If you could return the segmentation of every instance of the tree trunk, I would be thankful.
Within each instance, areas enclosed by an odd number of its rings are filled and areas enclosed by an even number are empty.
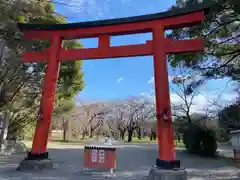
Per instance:
[[[68,120],[67,120],[63,122],[63,141],[67,141],[67,134],[69,126],[68,125]]]
[[[86,128],[85,127],[82,131],[82,139],[81,137],[82,140],[86,138],[85,137],[88,132]]]
[[[153,138],[155,141],[157,137],[155,132],[153,132]]]
[[[153,139],[152,133],[150,136],[150,141],[154,140]]]
[[[67,137],[67,132],[64,128],[63,130],[63,141],[66,141],[67,140],[66,135]]]
[[[5,140],[7,137],[8,131],[9,117],[6,111],[4,114],[4,116],[5,117],[1,118],[0,123],[0,150],[2,146],[3,145]]]
[[[85,131],[83,131],[82,134],[82,140],[86,139],[85,138]]]
[[[89,137],[90,138],[94,137],[93,136],[93,132],[95,130],[91,127],[90,126]]]
[[[142,135],[140,126],[138,129],[137,127],[137,135],[139,140],[143,139],[142,138],[141,134]]]
[[[188,124],[192,124],[192,122],[191,117],[189,113],[185,114],[187,115],[187,118]]]
[[[115,140],[118,140],[118,133],[116,132],[115,131],[114,136]]]
[[[180,144],[181,140],[181,134],[178,134],[177,137],[179,139],[177,139]]]
[[[156,140],[156,131],[155,133],[154,129],[151,128],[151,133],[150,138],[151,142],[152,140]]]
[[[156,140],[156,133],[153,131],[152,130],[150,137],[150,141],[155,140]]]
[[[125,131],[124,130],[120,130],[120,136],[121,140],[124,140],[125,135]]]
[[[133,131],[134,130],[130,129],[128,131],[128,138],[127,142],[132,142]]]

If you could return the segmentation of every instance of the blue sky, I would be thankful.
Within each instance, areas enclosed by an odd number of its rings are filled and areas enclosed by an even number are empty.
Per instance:
[[[152,80],[153,74],[153,57],[150,56],[146,57],[120,58],[116,59],[94,60],[88,60],[84,61],[83,66],[85,86],[84,90],[77,95],[77,100],[105,100],[123,98],[130,96],[149,95],[154,95],[154,85]],[[175,4],[176,0],[68,0],[68,7],[61,5],[56,5],[56,11],[68,17],[68,22],[79,22],[104,19],[113,18],[133,16],[166,11],[171,5]],[[216,98],[216,92],[220,92],[226,85],[227,79],[222,80],[212,80],[202,87],[200,97],[196,97],[196,102],[201,101],[205,98],[205,102],[211,96]],[[122,36],[111,38],[111,44],[113,45],[136,44],[143,43],[147,40],[152,39],[151,34],[143,34],[139,35]],[[84,47],[97,47],[97,38],[93,39],[84,39],[80,40]],[[233,98],[232,91],[228,87],[225,93],[226,99]],[[173,91],[171,94],[171,100],[174,101],[174,97],[177,98]],[[170,77],[174,75],[170,66],[169,69],[169,75]],[[171,87],[176,88],[175,86],[170,83]],[[202,106],[206,106],[206,102],[202,104]]]

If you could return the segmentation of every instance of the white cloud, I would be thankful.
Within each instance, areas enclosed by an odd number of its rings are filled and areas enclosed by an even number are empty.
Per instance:
[[[64,7],[69,9],[69,11],[67,11],[67,17],[75,18],[79,16],[80,14],[87,15],[94,15],[94,17],[96,17],[91,20],[96,20],[101,19],[104,14],[105,13],[109,11],[109,6],[108,8],[109,1],[107,0],[103,2],[101,2],[101,7],[100,4],[97,0],[67,0],[69,1],[63,0],[56,0],[55,2],[61,6],[65,6]]]
[[[154,84],[154,77],[152,77],[148,80],[148,84]],[[168,76],[168,78],[169,82],[173,80],[173,77],[172,76]]]
[[[168,76],[169,81],[171,81],[175,78],[173,76]]]
[[[92,11],[95,7],[96,9],[96,0],[70,0],[66,1],[62,0],[58,0],[55,2],[59,3],[63,3],[64,1],[67,6],[68,7],[73,10],[77,10],[77,8],[80,12],[82,11],[86,12],[91,9]]]
[[[211,92],[198,94],[194,96],[191,107],[190,108],[190,113],[205,113],[206,111],[206,109],[213,111],[217,111],[218,108],[222,108],[223,107],[230,102],[235,99],[236,95],[235,93],[235,95],[231,93],[225,93],[219,96],[219,95],[220,94],[213,91]],[[182,100],[179,95],[175,93],[170,93],[170,98],[171,104],[175,105],[176,106],[182,105],[183,107],[185,106],[183,98]],[[144,97],[149,99],[155,102],[155,93],[154,91],[150,91],[148,92],[144,92],[140,93],[140,96],[144,96]],[[190,102],[190,97],[186,100],[189,102]],[[217,104],[213,104],[213,102],[217,102]],[[220,104],[221,106],[221,107],[219,106]]]
[[[122,78],[118,78],[117,80],[117,84],[118,84],[125,79],[121,77]]]
[[[154,82],[154,77],[152,77],[148,80],[148,84],[153,84]]]
[[[208,98],[212,99],[210,98],[212,97],[205,97],[204,95],[200,94],[199,94],[195,96],[192,101],[192,105],[190,107],[190,111],[191,115],[193,113],[203,113],[203,112],[206,108],[210,102],[209,102]],[[175,106],[182,106],[185,110],[185,104],[183,99],[181,99],[179,95],[175,93],[171,93],[170,96],[171,103]],[[191,97],[187,98],[187,101],[189,105],[190,103],[190,98]]]
[[[152,90],[148,92],[144,92],[140,93],[140,96],[144,96],[143,97],[148,99],[151,100],[155,101],[154,97],[155,99],[155,97],[154,93],[156,93]]]
[[[190,108],[190,113],[203,113],[207,111],[216,111],[222,108],[230,102],[231,102],[236,98],[236,94],[228,93],[220,94],[216,92],[213,91],[211,92],[200,93],[194,96],[191,107]],[[175,93],[171,93],[171,103],[175,105],[181,105],[181,103],[184,107],[184,101]],[[189,96],[188,102],[190,102],[190,98]]]
[[[109,18],[116,18],[113,14],[112,16],[111,9],[112,3],[116,1],[116,0],[103,0],[105,1],[96,0],[55,0],[55,3],[59,5],[69,9],[69,11],[67,11],[67,17],[75,18],[80,16],[81,15],[95,15],[90,19],[93,20],[97,20],[105,18],[111,19]],[[125,6],[129,6],[132,5],[132,0],[118,0],[120,2],[116,2]],[[105,15],[108,14],[107,16]]]

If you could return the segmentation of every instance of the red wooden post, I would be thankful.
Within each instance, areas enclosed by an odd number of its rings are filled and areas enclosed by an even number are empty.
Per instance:
[[[58,57],[61,47],[61,43],[62,41],[59,36],[54,36],[52,39],[49,57],[47,62],[46,73],[45,75],[43,88],[42,97],[40,108],[40,116],[37,122],[31,153],[33,155],[37,155],[42,154],[47,152],[47,144],[49,131],[51,122],[51,118],[54,104],[54,100],[55,94],[56,84],[58,77],[59,68],[60,60],[59,62]]]
[[[171,125],[171,113],[170,100],[169,89],[168,74],[168,70],[166,56],[166,47],[165,42],[164,27],[162,26],[158,26],[153,28],[153,48],[154,66],[155,86],[156,100],[157,122],[157,133],[159,153],[159,159],[164,160],[169,160],[167,161],[175,160],[175,155],[173,133]],[[163,113],[164,110],[167,110],[166,119],[163,117],[165,116]]]

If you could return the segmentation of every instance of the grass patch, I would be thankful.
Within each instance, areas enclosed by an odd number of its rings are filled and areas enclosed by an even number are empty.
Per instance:
[[[89,140],[90,139],[85,139],[87,140],[72,141],[55,140],[50,140],[48,143],[49,148],[50,147],[54,147],[67,145],[72,145],[70,146],[74,145],[76,146],[78,145],[82,145],[86,144]],[[32,141],[30,140],[23,140],[25,141],[22,141],[26,146],[29,150],[30,149],[32,148]]]
[[[143,143],[152,144],[156,144],[157,142],[157,140],[153,140],[151,142],[149,138],[144,138],[140,139],[136,138],[133,138],[131,143]],[[125,141],[123,142],[128,142],[126,141]]]
[[[148,144],[157,144],[157,140],[152,140],[151,142],[149,138],[143,138],[139,140],[138,138],[133,138],[131,143],[134,143],[132,144],[137,143],[135,144],[140,143],[141,143],[145,144],[143,143]],[[183,141],[178,142],[176,139],[175,141],[174,144],[175,142],[175,147],[185,147],[184,143],[183,142]],[[127,143],[127,141],[123,141],[121,142]]]
[[[72,145],[77,144],[77,145],[80,144],[84,144],[88,142],[88,141],[92,139],[85,139],[83,140],[75,140],[77,141],[72,140],[68,141],[60,140],[50,140],[49,143],[53,143],[64,144],[74,144]]]
[[[87,138],[83,140],[74,140],[66,141],[57,139],[51,140],[48,143],[48,147],[72,146],[79,146],[87,144],[88,142],[92,140],[96,140],[97,141],[95,138]],[[137,138],[133,138],[132,142],[131,142],[128,144],[157,144],[157,140],[153,140],[151,142],[149,138],[143,138],[140,140]],[[26,145],[27,148],[31,148],[32,146],[32,141],[30,140],[23,140],[25,141],[21,141]],[[175,140],[175,147],[185,147],[182,141],[179,142]],[[129,142],[125,141],[123,141],[117,140],[117,142],[127,143]]]
[[[32,141],[28,140],[23,140],[25,141],[22,141],[25,145],[27,148],[27,149],[31,149],[32,145]]]
[[[183,142],[183,141],[178,142],[176,139],[174,142],[175,143],[175,147],[185,147],[184,143]]]

